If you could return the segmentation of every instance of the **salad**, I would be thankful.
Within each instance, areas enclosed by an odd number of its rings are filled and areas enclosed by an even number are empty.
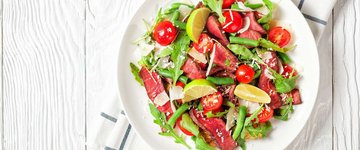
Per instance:
[[[286,52],[295,49],[290,30],[285,27],[274,25],[272,14],[275,8],[271,0],[203,0],[196,5],[186,2],[177,2],[159,10],[155,19],[150,23],[144,20],[147,30],[142,37],[134,42],[139,46],[142,56],[137,63],[130,63],[131,70],[139,84],[145,87],[149,100],[149,108],[154,119],[154,123],[160,126],[160,135],[174,138],[175,142],[191,149],[184,138],[189,137],[194,141],[196,149],[215,149],[230,150],[240,147],[245,150],[245,141],[265,138],[271,133],[272,127],[271,122],[275,119],[286,121],[294,111],[294,105],[302,103],[299,90],[296,86],[300,76],[298,72],[292,67],[292,61]]]

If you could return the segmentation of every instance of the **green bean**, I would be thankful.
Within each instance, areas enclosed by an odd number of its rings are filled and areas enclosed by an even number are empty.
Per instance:
[[[243,4],[247,7],[252,8],[250,9],[255,9],[259,8],[263,6],[263,4],[259,3],[253,4],[247,3]]]
[[[173,127],[175,124],[175,123],[180,116],[190,107],[186,102],[185,104],[181,105],[174,113],[169,119],[168,122],[169,125]]]
[[[160,76],[164,76],[164,77],[173,79],[173,75],[172,72],[166,69],[157,69],[158,74],[162,75]],[[179,81],[184,82],[182,83],[186,84],[188,79],[186,76],[180,76],[179,79]]]
[[[286,51],[285,49],[281,48],[276,44],[272,43],[272,42],[262,38],[259,39],[260,46],[264,47],[265,48],[271,49],[276,51],[285,53]]]
[[[259,45],[259,41],[246,38],[235,37],[231,36],[230,39],[230,43],[233,43],[245,45],[249,46],[256,47]]]
[[[228,77],[211,77],[209,76],[205,79],[217,85],[225,85],[234,84],[234,80],[232,78]]]
[[[280,52],[278,52],[279,59],[280,58],[283,62],[283,63],[287,64],[291,63],[292,60],[290,58],[287,54]]]
[[[186,30],[186,23],[176,20],[175,22],[174,20],[174,25],[179,28],[183,30]]]
[[[172,23],[173,23],[178,20],[180,16],[180,12],[178,10],[174,12],[173,12],[171,17],[170,20]]]
[[[199,127],[193,122],[188,113],[184,113],[182,116],[182,119],[180,123],[182,127],[189,131],[196,136],[200,135],[199,134]]]
[[[223,104],[226,106],[231,107],[235,107],[235,104],[233,103],[229,100],[225,100]]]
[[[243,128],[245,120],[246,113],[247,109],[246,106],[241,106],[240,105],[239,110],[236,126],[232,136],[232,137],[235,141],[239,136]]]

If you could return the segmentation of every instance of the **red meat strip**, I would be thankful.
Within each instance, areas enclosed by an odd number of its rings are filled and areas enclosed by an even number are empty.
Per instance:
[[[224,45],[225,46],[226,46],[230,43],[229,42],[226,36],[224,31],[222,30],[221,25],[217,18],[213,15],[212,15],[208,18],[207,22],[206,27],[210,34],[218,39],[220,43]]]
[[[147,92],[147,94],[150,100],[153,102],[156,97],[157,96],[165,90],[163,83],[159,75],[154,71],[155,72],[150,72],[147,68],[143,67],[142,67],[139,73],[139,75],[143,81],[144,83],[145,88]],[[158,110],[165,113],[168,116],[172,114],[173,112],[170,105],[170,101],[168,102],[162,106],[157,106]]]
[[[238,37],[250,39],[255,40],[257,40],[262,37],[260,33],[254,30],[250,29],[248,29],[248,30],[238,35]]]
[[[248,12],[244,15],[248,17],[249,17],[250,21],[250,25],[249,29],[256,31],[262,34],[266,34],[267,33],[266,30],[264,30],[262,26],[258,23],[255,17],[254,12]]]
[[[232,139],[230,132],[226,130],[225,126],[226,126],[223,120],[219,118],[207,118],[200,112],[194,109],[190,110],[190,116],[195,123],[202,129],[206,132],[210,133],[211,136],[213,140],[215,140],[216,145],[222,150],[232,150],[236,148],[237,147],[237,143]]]
[[[187,77],[191,79],[201,79],[206,77],[206,72],[200,68],[202,67],[194,61],[190,56],[186,61],[182,67],[182,69]]]
[[[221,67],[230,72],[235,72],[237,68],[238,64],[238,60],[237,58],[231,51],[224,47],[220,44],[219,43],[215,43],[214,45],[216,50],[214,58],[214,64],[215,64],[220,67]]]
[[[268,93],[271,99],[271,101],[269,105],[271,109],[276,109],[282,106],[282,103],[280,95],[276,92],[276,89],[272,81],[266,76],[264,72],[265,72],[266,66],[261,64],[262,72],[260,76],[258,85],[260,89],[264,90],[267,94]],[[279,69],[278,63],[278,59],[275,52],[270,52],[272,57],[264,61],[270,68],[276,71],[280,70]]]
[[[292,98],[293,98],[293,104],[295,105],[303,103],[302,102],[300,94],[300,91],[297,89],[295,89],[290,93]]]

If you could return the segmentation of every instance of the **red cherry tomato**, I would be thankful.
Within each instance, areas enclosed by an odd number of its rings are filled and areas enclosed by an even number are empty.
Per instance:
[[[223,10],[225,8],[229,8],[235,1],[236,0],[223,0],[222,6]]]
[[[289,78],[291,74],[292,73],[293,73],[292,76],[296,76],[298,74],[296,70],[294,70],[291,66],[284,64],[283,65],[284,72],[283,70],[282,75],[287,78]]]
[[[291,37],[290,33],[285,29],[284,28],[277,26],[279,27],[275,27],[271,29],[270,30],[268,35],[268,39],[272,42],[277,44],[281,47],[283,47],[287,45],[290,41]]]
[[[248,66],[250,65],[243,65],[239,66],[235,74],[236,74],[236,77],[239,82],[243,83],[247,83],[251,82],[255,74],[255,72],[252,67]]]
[[[213,49],[214,43],[210,37],[206,34],[203,33],[202,35],[201,33],[198,43],[193,42],[193,46],[198,52],[203,53],[209,52]]]
[[[222,94],[219,92],[218,92],[202,97],[200,103],[201,101],[202,107],[203,105],[204,110],[215,110],[220,108],[222,104],[223,100]]]
[[[180,130],[185,134],[189,136],[194,136],[194,134],[192,134],[192,133],[181,126],[182,116],[180,116],[180,117],[177,121],[176,123]]]
[[[229,10],[231,11],[225,11],[223,14],[224,17],[226,18],[224,23],[221,24],[224,31],[231,33],[237,32],[238,31],[242,28],[243,24],[243,20],[241,16],[238,12]]]
[[[161,21],[163,22],[159,22],[155,27],[153,33],[153,37],[160,45],[165,46],[170,44],[176,37],[177,32],[176,29],[173,24],[169,21]]]
[[[183,88],[185,87],[185,84],[183,82],[179,81],[177,81],[176,84],[176,86],[179,86]]]
[[[263,123],[268,121],[269,120],[273,117],[273,113],[274,113],[273,109],[269,108],[265,108],[258,114],[259,122],[259,123]]]

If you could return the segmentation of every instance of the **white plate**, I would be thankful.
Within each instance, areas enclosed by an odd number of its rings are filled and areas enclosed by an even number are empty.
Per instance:
[[[299,83],[303,104],[296,106],[294,112],[288,121],[284,121],[272,120],[273,125],[273,129],[267,138],[259,140],[255,140],[247,142],[247,147],[249,150],[254,149],[283,149],[287,147],[302,129],[309,117],[316,99],[319,81],[319,63],[317,50],[314,38],[307,23],[301,13],[293,3],[289,0],[282,0],[276,3],[277,12],[273,15],[280,23],[290,26],[297,46],[295,50],[289,53],[302,77]],[[174,143],[172,138],[165,137],[158,135],[160,128],[153,123],[153,118],[149,112],[148,105],[148,98],[144,87],[141,87],[135,80],[130,70],[129,63],[136,62],[137,55],[134,52],[137,46],[131,43],[143,34],[145,30],[142,19],[147,19],[154,18],[159,7],[163,5],[162,0],[147,0],[139,9],[130,22],[126,30],[121,46],[118,65],[118,84],[123,106],[130,122],[138,135],[154,149],[186,149],[182,145]],[[193,143],[190,139],[189,144]]]

